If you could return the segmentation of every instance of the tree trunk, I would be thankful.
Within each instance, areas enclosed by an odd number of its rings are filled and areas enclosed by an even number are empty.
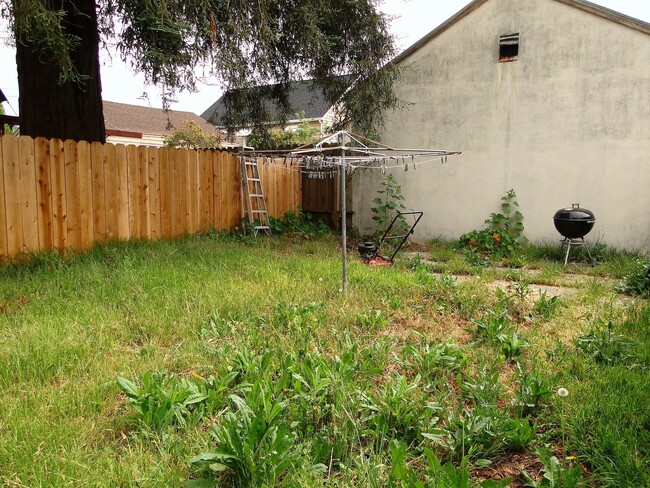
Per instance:
[[[61,84],[60,79],[61,70],[54,62],[49,62],[31,46],[17,42],[17,52],[16,56],[19,91],[20,133],[34,137],[39,136],[54,138],[105,142],[105,127],[101,94],[101,86],[99,56],[99,38],[96,7],[96,2],[90,1],[58,0],[57,9],[62,4],[66,14],[62,23],[66,33],[80,37],[79,45],[70,53],[78,74],[88,78],[81,82],[67,81]],[[48,4],[55,3],[49,0]]]

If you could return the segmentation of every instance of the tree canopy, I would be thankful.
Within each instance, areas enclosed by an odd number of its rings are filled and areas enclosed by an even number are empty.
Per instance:
[[[296,128],[285,130],[276,129],[261,131],[258,129],[253,130],[250,135],[246,138],[246,145],[254,147],[258,149],[276,149],[285,146],[298,146],[317,142],[321,136],[320,128],[316,127],[311,127],[307,121],[301,121]]]
[[[156,2],[145,0],[98,0],[94,2],[69,0],[0,0],[0,13],[9,20],[16,42],[20,96],[21,132],[25,134],[103,140],[104,125],[101,110],[101,83],[99,77],[99,47],[104,46],[119,54],[137,72],[143,73],[148,82],[163,85],[170,97],[176,90],[194,90],[197,83],[196,67],[205,63],[205,68],[231,96],[226,97],[226,124],[230,127],[252,126],[261,127],[268,122],[284,122],[292,112],[287,96],[289,81],[311,78],[332,104],[341,102],[338,125],[354,124],[358,131],[371,133],[381,125],[381,112],[398,104],[391,89],[398,73],[387,63],[394,54],[394,44],[386,16],[377,10],[377,0],[171,0]],[[276,102],[277,109],[272,110],[256,96],[250,96],[253,87],[274,83],[273,92],[265,95]],[[79,125],[88,126],[86,131],[79,131]]]
[[[219,147],[220,141],[219,135],[215,134],[211,134],[203,130],[197,122],[192,120],[186,120],[180,124],[180,126],[173,130],[169,136],[164,138],[164,144],[168,147],[179,147],[193,149],[211,149]]]

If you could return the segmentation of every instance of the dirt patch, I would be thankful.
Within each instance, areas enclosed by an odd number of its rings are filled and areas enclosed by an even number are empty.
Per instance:
[[[18,311],[24,307],[29,301],[29,297],[16,295],[8,300],[0,303],[0,313],[14,313]]]
[[[557,296],[561,297],[574,295],[577,293],[577,289],[561,286],[556,286],[532,284],[528,286],[528,292],[526,296],[528,300],[536,300],[544,294],[547,299]],[[488,288],[495,292],[498,288],[499,289],[508,294],[514,293],[513,282],[502,280],[496,280],[487,284]]]
[[[500,480],[511,476],[510,488],[525,486],[525,479],[521,473],[525,472],[534,479],[539,479],[541,476],[542,464],[534,454],[526,452],[521,453],[515,453],[504,456],[496,460],[488,466],[476,470],[472,474],[478,481],[491,480]]]
[[[420,333],[428,337],[444,342],[448,342],[453,341],[460,345],[468,344],[472,338],[470,334],[466,331],[468,324],[467,320],[454,314],[449,314],[448,312],[443,315],[436,313],[430,315],[416,314],[412,316],[398,316],[393,319],[389,325],[382,329],[380,335],[393,337],[398,343],[406,343],[412,333]]]
[[[421,260],[425,262],[435,263],[435,261],[432,254],[424,249],[419,250],[410,250],[407,252],[402,252],[400,257],[410,260]]]

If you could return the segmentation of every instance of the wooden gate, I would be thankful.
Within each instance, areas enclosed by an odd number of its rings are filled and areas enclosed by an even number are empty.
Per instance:
[[[331,228],[339,229],[340,226],[338,216],[339,209],[338,186],[338,174],[334,171],[333,177],[317,178],[311,178],[309,174],[303,174],[302,179],[302,208],[304,212],[310,213],[315,221],[321,221]]]
[[[302,207],[303,211],[312,215],[315,221],[321,221],[331,228],[338,230],[341,228],[339,181],[339,176],[338,171],[334,170],[331,178],[328,174],[323,178],[310,178],[308,174],[303,174],[302,179]],[[347,228],[351,228],[353,212],[351,210],[353,197],[350,191],[350,179],[349,175],[346,182],[347,208],[346,216]]]

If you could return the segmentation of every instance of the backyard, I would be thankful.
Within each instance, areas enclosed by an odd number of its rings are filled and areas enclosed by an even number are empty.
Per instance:
[[[110,244],[64,259],[47,252],[0,269],[0,442],[0,482],[6,487],[119,486],[306,486],[496,487],[650,486],[650,306],[648,299],[616,291],[643,259],[633,254],[595,247],[598,264],[592,266],[579,259],[564,267],[560,246],[528,247],[512,258],[486,261],[459,250],[457,243],[435,241],[405,249],[392,267],[370,268],[351,255],[348,291],[341,293],[340,240],[321,229],[302,229],[282,236],[256,239],[238,234],[211,233],[171,240]]]

